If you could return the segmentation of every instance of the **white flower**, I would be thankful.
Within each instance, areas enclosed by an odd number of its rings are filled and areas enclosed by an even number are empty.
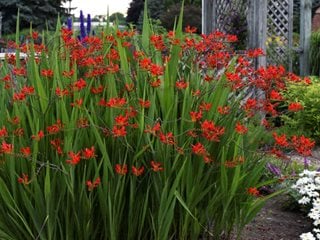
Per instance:
[[[310,213],[308,215],[310,218],[315,220],[320,219],[320,213],[319,209],[312,208],[310,211]]]
[[[310,203],[310,198],[305,196],[301,198],[298,202],[299,204],[303,204],[304,205],[308,203]]]
[[[320,219],[316,219],[313,223],[313,225],[317,226],[320,225]],[[315,229],[312,230],[315,231]],[[319,233],[318,232],[318,234],[319,234]]]
[[[309,233],[304,233],[300,235],[300,239],[303,240],[316,240],[316,239],[312,233],[308,232]]]

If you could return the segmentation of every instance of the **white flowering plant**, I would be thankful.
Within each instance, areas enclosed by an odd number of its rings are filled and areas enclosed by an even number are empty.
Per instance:
[[[304,205],[311,205],[310,210],[307,216],[313,220],[313,228],[311,232],[301,234],[299,239],[306,240],[313,240],[320,239],[320,193],[319,195],[320,187],[320,172],[316,171],[305,170],[299,174],[299,177],[295,184],[291,187],[300,193],[300,198],[298,203]]]

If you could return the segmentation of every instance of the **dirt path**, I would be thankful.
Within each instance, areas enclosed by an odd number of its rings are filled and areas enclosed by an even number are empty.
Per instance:
[[[312,223],[305,213],[297,210],[289,210],[285,206],[288,202],[288,197],[284,196],[279,196],[275,198],[268,200],[265,207],[261,210],[257,216],[246,228],[242,235],[242,240],[292,240],[299,239],[299,235],[305,232],[309,232],[312,227]]]

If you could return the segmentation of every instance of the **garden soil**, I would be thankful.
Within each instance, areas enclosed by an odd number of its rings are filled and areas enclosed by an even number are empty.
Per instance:
[[[312,229],[312,221],[308,218],[306,213],[298,209],[297,206],[290,206],[290,204],[296,204],[286,196],[282,195],[268,200],[266,204],[253,221],[248,225],[246,227],[242,235],[241,240],[296,240],[300,239],[299,235],[303,233],[308,232]]]

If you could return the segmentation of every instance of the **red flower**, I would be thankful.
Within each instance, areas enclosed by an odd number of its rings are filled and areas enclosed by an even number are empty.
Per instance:
[[[0,153],[11,154],[13,151],[13,144],[10,144],[4,141],[3,141],[1,145],[0,152]]]
[[[47,127],[47,132],[50,134],[54,134],[59,132],[63,127],[63,125],[60,120],[57,120],[57,123],[56,123],[52,125]]]
[[[151,104],[152,103],[148,100],[139,99],[139,103],[142,108],[149,108]]]
[[[292,102],[294,103],[290,103],[288,107],[288,110],[293,112],[297,112],[298,111],[303,110],[303,107],[301,103],[297,102]]]
[[[315,145],[315,141],[311,140],[311,139],[306,137],[302,135],[303,136],[297,137],[298,136],[293,136],[291,139],[293,146],[297,152],[303,155],[304,156],[308,156],[312,155],[312,149]]]
[[[170,132],[166,134],[165,134],[161,132],[160,131],[159,137],[160,141],[165,144],[172,145],[176,144],[175,143],[174,137],[172,132]]]
[[[125,98],[110,98],[108,102],[107,101],[105,105],[108,107],[112,107],[119,108],[125,105],[127,102]]]
[[[277,91],[273,90],[271,90],[270,95],[271,96],[269,96],[271,100],[275,100],[282,101],[283,99],[282,95]]]
[[[119,164],[116,164],[115,166],[115,170],[117,174],[122,175],[126,175],[128,171],[127,164],[121,164],[123,165]]]
[[[115,117],[116,126],[128,126],[129,121],[128,116],[119,115]]]
[[[112,130],[113,136],[116,137],[122,137],[126,136],[127,133],[126,130],[125,126],[114,126]]]
[[[248,132],[248,128],[243,125],[239,122],[237,122],[235,127],[235,131],[240,134],[246,134]]]
[[[255,110],[255,109],[257,106],[257,100],[252,98],[249,98],[246,102],[243,107],[245,111],[248,111]]]
[[[72,85],[78,90],[80,90],[86,87],[87,83],[86,82],[84,79],[81,78]]]
[[[201,111],[197,112],[192,111],[189,113],[191,118],[192,123],[193,122],[196,122],[200,120],[202,117],[202,111],[200,110]]]
[[[142,166],[139,168],[138,168],[134,166],[132,166],[132,174],[136,176],[139,176],[143,174],[144,172],[144,166]]]
[[[149,72],[150,70],[151,75],[155,77],[163,74],[163,67],[159,65],[151,63],[149,67]]]
[[[88,191],[93,191],[93,189],[99,186],[101,182],[101,180],[99,176],[98,179],[97,177],[93,183],[91,182],[93,181],[89,180],[87,181],[86,184],[88,188]]]
[[[230,113],[230,106],[225,106],[221,107],[223,106],[218,106],[217,111],[218,109],[219,114],[224,115],[226,115]]]
[[[17,76],[26,76],[27,72],[25,68],[14,68],[13,70],[13,74]]]
[[[201,124],[202,135],[208,140],[211,141],[220,142],[219,137],[223,135],[225,131],[224,127],[216,126],[212,121],[206,120]]]
[[[154,172],[163,171],[164,170],[162,166],[162,163],[160,162],[151,161],[151,163],[150,161],[151,167]]]
[[[32,95],[33,94],[35,90],[34,87],[31,86],[27,87],[29,86],[25,86],[21,89],[21,93],[25,94],[26,95]]]
[[[213,160],[210,156],[211,155],[206,154],[208,155],[203,155],[203,160],[205,164],[208,164],[214,161]]]
[[[275,145],[276,144],[281,147],[288,147],[289,145],[288,140],[287,142],[287,138],[285,134],[279,135],[278,136],[276,132],[273,132],[273,137],[275,141]]]
[[[32,181],[29,181],[29,176],[26,174],[22,173],[22,176],[18,178],[18,183],[26,185],[27,185]]]
[[[22,147],[20,150],[20,152],[25,156],[23,157],[27,157],[31,155],[31,151],[30,147]]]
[[[142,58],[144,59],[140,60],[139,64],[142,69],[147,70],[148,70],[150,65],[152,62],[150,58]]]
[[[188,33],[194,33],[198,30],[197,29],[196,27],[191,27],[188,25],[189,26],[185,27],[185,32]]]
[[[39,33],[35,31],[32,31],[32,38],[33,40],[37,40],[39,36]]]
[[[38,141],[42,138],[44,137],[44,132],[41,130],[40,130],[37,135],[32,135],[32,137],[31,138],[36,140],[37,141]]]
[[[91,148],[85,148],[82,152],[83,158],[87,159],[94,158],[96,157],[95,153],[95,149],[93,145]]]
[[[101,85],[97,86],[99,87],[91,87],[90,92],[91,90],[91,93],[95,94],[99,94],[103,92],[104,87]]]
[[[81,158],[80,156],[81,152],[75,153],[71,151],[68,154],[68,155],[70,159],[66,160],[66,163],[73,165],[77,165],[80,162]]]
[[[149,125],[146,126],[146,130],[143,132],[148,133],[149,133],[155,136],[161,129],[161,126],[159,122],[157,122],[151,129],[151,126]]]
[[[53,71],[50,69],[45,69],[41,70],[41,75],[45,77],[52,77],[53,75]]]
[[[199,107],[199,109],[207,112],[210,111],[210,110],[212,106],[212,104],[210,103],[202,102]]]
[[[247,190],[247,192],[249,195],[256,196],[256,197],[260,195],[260,194],[259,190],[255,187],[249,187]]]
[[[7,130],[5,126],[3,126],[1,130],[0,128],[0,137],[4,137],[8,136],[8,134]]]
[[[202,156],[206,156],[207,154],[207,152],[204,146],[204,145],[199,142],[194,145],[192,145],[192,150],[194,154]]]
[[[188,82],[186,82],[182,80],[178,81],[177,81],[175,85],[176,87],[177,88],[181,90],[182,89],[186,89],[188,86]]]
[[[74,107],[81,107],[83,103],[83,99],[81,97],[80,99],[76,99],[74,103],[70,103],[71,106]]]
[[[14,93],[13,96],[13,101],[24,101],[26,98],[26,94],[24,93],[20,92],[18,93]]]
[[[58,86],[55,91],[55,94],[59,97],[67,96],[69,93],[70,92],[66,89],[60,89]]]
[[[161,81],[162,80],[158,79],[154,81],[151,81],[149,82],[151,87],[156,88],[160,86],[161,85]]]

